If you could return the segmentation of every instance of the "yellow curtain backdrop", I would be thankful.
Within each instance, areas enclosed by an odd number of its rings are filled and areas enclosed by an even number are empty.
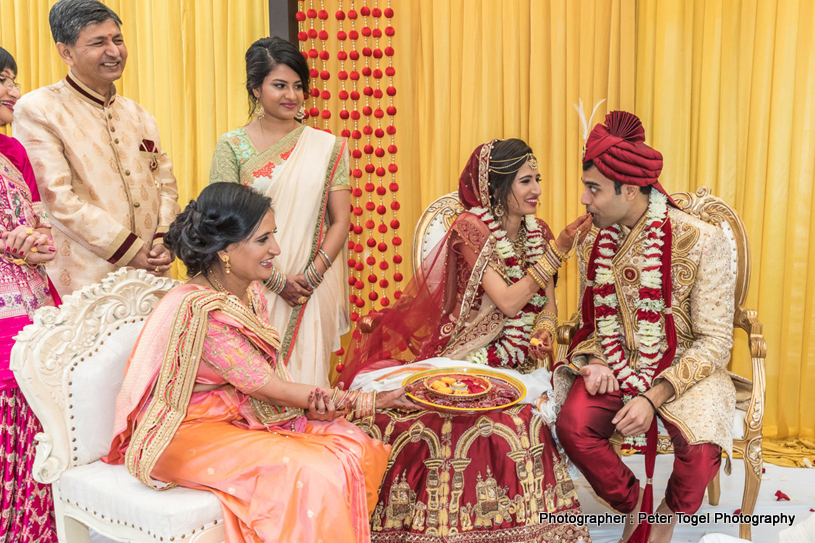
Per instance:
[[[752,280],[747,306],[758,310],[768,344],[766,413],[764,418],[765,460],[803,465],[803,457],[815,462],[815,359],[809,355],[815,351],[815,290],[807,287],[815,273],[815,252],[813,200],[815,150],[815,6],[810,1],[700,0],[677,2],[640,1],[637,5],[637,43],[636,112],[641,116],[650,142],[666,156],[661,182],[672,191],[693,190],[704,184],[736,208],[746,223],[753,254]],[[742,342],[737,343],[731,370],[746,377],[751,374],[749,353]]]
[[[268,0],[103,0],[122,20],[125,39],[129,54],[123,77],[117,84],[117,92],[138,102],[156,117],[164,148],[171,158],[179,187],[179,201],[183,206],[206,186],[211,158],[218,136],[245,123],[248,117],[244,55],[251,42],[268,35]],[[14,56],[18,65],[18,80],[24,92],[54,83],[64,77],[67,67],[58,56],[50,32],[48,13],[55,0],[0,0],[0,45]]]

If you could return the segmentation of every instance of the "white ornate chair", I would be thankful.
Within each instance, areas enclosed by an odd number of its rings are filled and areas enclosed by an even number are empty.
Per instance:
[[[736,412],[733,431],[733,450],[744,458],[745,469],[745,484],[741,511],[745,514],[753,513],[761,481],[763,462],[762,449],[765,390],[765,369],[766,343],[763,333],[763,325],[759,322],[756,311],[745,307],[751,273],[750,247],[743,221],[727,203],[712,194],[707,187],[702,186],[694,193],[676,193],[671,196],[681,209],[709,223],[722,228],[730,244],[732,252],[731,269],[736,278],[734,328],[745,330],[752,362],[752,382],[738,377],[733,378],[736,389]],[[574,314],[571,319],[558,328],[557,360],[563,359],[577,329],[578,315]],[[719,473],[707,488],[710,505],[718,505],[720,494]],[[672,453],[671,443],[660,421],[659,452]],[[751,540],[751,525],[740,524],[740,538]],[[611,442],[619,442],[620,437],[615,433]]]
[[[107,454],[113,437],[114,401],[122,383],[125,365],[146,318],[166,292],[177,283],[171,279],[153,277],[142,270],[124,269],[111,274],[99,284],[89,286],[66,298],[60,308],[44,308],[37,312],[33,323],[21,332],[11,354],[11,366],[24,395],[43,425],[43,432],[37,435],[37,452],[33,468],[35,480],[52,485],[59,541],[65,543],[88,543],[89,528],[115,541],[148,543],[179,541],[202,543],[220,543],[224,541],[223,517],[219,500],[209,492],[177,487],[159,492],[146,486],[130,475],[123,465],[113,466],[100,462],[100,457]]]

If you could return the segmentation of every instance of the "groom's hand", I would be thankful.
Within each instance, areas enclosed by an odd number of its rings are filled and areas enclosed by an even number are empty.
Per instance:
[[[591,395],[610,393],[619,390],[619,384],[611,369],[607,366],[598,358],[592,357],[587,365],[583,366],[580,370],[580,375],[583,377],[587,391]]]

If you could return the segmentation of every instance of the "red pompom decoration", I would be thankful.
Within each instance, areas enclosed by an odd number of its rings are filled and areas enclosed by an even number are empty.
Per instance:
[[[299,32],[298,35],[298,40],[303,42],[307,41],[308,37],[307,33],[305,32]]]
[[[376,204],[375,206],[374,202],[366,202],[366,204],[365,206],[368,211],[373,211],[375,208],[376,210]]]
[[[387,109],[387,113],[392,116],[396,115],[397,111],[396,107],[394,106],[388,106]]]
[[[388,269],[389,265],[386,261],[382,260],[384,261],[380,262],[379,267],[383,271]]]
[[[355,235],[359,235],[362,234],[363,230],[361,226],[360,225],[356,225],[353,227],[353,231]]]
[[[389,184],[389,190],[392,192],[397,192],[399,188],[399,186],[397,183],[393,182]]]
[[[385,69],[385,73],[387,76],[392,77],[395,75],[395,68],[394,68],[391,66],[390,66]]]
[[[356,262],[357,261],[353,258],[349,258],[347,261],[348,267],[352,268],[355,266]]]
[[[377,276],[373,274],[370,274],[368,277],[368,282],[371,283],[376,283],[377,281]]]
[[[395,273],[393,277],[395,282],[401,282],[403,279],[403,274],[398,272],[396,273]]]
[[[349,299],[352,304],[355,303],[356,299],[357,299],[357,295],[352,293],[352,294],[349,295]],[[352,278],[351,280],[355,285],[355,279]],[[353,286],[352,284],[351,286]]]
[[[362,50],[363,57],[364,56],[368,57],[372,56],[372,49],[369,47],[364,47]]]
[[[338,10],[335,14],[335,18],[338,20],[344,20],[345,18],[345,12],[341,10]]]
[[[386,169],[380,166],[376,168],[376,175],[380,177],[384,177],[386,174]]]
[[[363,299],[361,298],[359,298],[356,302],[356,306],[360,308],[364,307],[365,303]]]
[[[328,32],[324,30],[321,30],[318,36],[320,40],[328,40],[329,36]]]
[[[374,165],[369,163],[365,165],[365,169],[366,173],[370,174],[374,173],[375,168]]]
[[[385,187],[381,186],[379,186],[376,191],[379,196],[381,196],[385,195],[386,191]]]
[[[361,132],[357,130],[354,130],[352,133],[352,138],[357,140],[361,138]],[[361,171],[359,176],[356,177],[361,177]],[[352,119],[353,117],[353,112],[352,114]]]
[[[398,211],[400,208],[400,203],[395,201],[391,203],[390,206],[393,211]]]
[[[361,216],[363,212],[362,208],[358,206],[356,207],[355,207],[353,211],[354,215],[359,216]]]
[[[394,55],[395,52],[393,47],[389,46],[387,46],[384,51],[385,55],[390,57]]]
[[[394,27],[390,26],[389,26],[385,28],[385,34],[390,37],[394,36],[395,35],[395,31]]]
[[[399,264],[403,262],[402,256],[397,254],[398,255],[394,255],[393,259],[392,259],[394,263]]]
[[[371,36],[372,31],[370,30],[372,29],[367,26],[365,26],[361,29],[361,33],[364,37],[368,37]]]
[[[375,186],[373,183],[369,182],[365,184],[365,190],[368,192],[372,192],[375,190]]]
[[[370,67],[366,66],[362,68],[362,74],[366,77],[372,76],[371,75],[372,71]]]
[[[357,187],[352,190],[352,192],[353,196],[358,198],[362,196],[362,189],[361,189]]]
[[[375,154],[376,156],[380,158],[384,157],[385,154],[384,149],[383,149],[380,147],[376,149]]]
[[[402,295],[402,291],[395,291],[394,294],[394,298],[398,300],[401,296]]]
[[[386,130],[387,134],[391,135],[395,135],[396,131],[396,127],[392,125],[391,125],[386,128]]]
[[[379,224],[377,228],[380,233],[386,233],[388,228],[387,229],[387,225],[383,224]]]
[[[348,72],[347,72],[343,70],[338,72],[338,79],[343,80],[347,80],[348,76]]]
[[[318,13],[318,18],[322,20],[327,20],[329,16],[328,12],[325,10],[320,10]]]
[[[355,271],[359,272],[363,271],[364,267],[363,263],[358,261],[355,267]],[[362,247],[361,245],[357,245],[360,247],[360,252],[362,251]]]
[[[357,11],[356,11],[352,9],[348,11],[348,18],[354,20],[352,19],[357,19],[358,15]]]
[[[385,135],[384,130],[380,129],[382,128],[377,128],[374,132],[374,134],[376,137],[381,139]]]
[[[355,61],[359,60],[360,56],[358,52],[356,51],[351,51],[353,52],[349,53],[349,58],[354,61]],[[354,39],[353,35],[349,35],[350,38]]]
[[[349,240],[348,243],[348,249],[350,250],[354,250],[355,245],[353,241]],[[353,211],[353,206],[351,206],[352,208]]]
[[[385,279],[383,279],[379,281],[379,286],[382,288],[386,288],[389,286],[389,282]]]
[[[390,225],[392,229],[398,229],[400,226],[400,222],[396,219],[394,219],[390,221]]]
[[[329,119],[331,116],[331,114],[329,110],[323,110],[321,113],[321,117],[324,119]]]
[[[310,116],[315,117],[319,115],[320,114],[320,110],[316,107],[313,107],[309,110]]]
[[[365,16],[369,16],[371,12],[370,13],[370,8],[366,7],[368,6],[363,6],[360,10],[361,15]]]
[[[383,118],[384,116],[384,111],[381,109],[377,108],[374,112],[374,116],[377,118]]]
[[[372,113],[372,108],[369,106],[364,106],[362,110],[362,113],[366,116],[370,116]]]
[[[344,365],[342,364],[337,364],[335,367],[337,373],[342,373],[344,369]]]
[[[306,15],[304,12],[300,11],[299,10],[296,14],[296,20],[302,22],[306,20]]]
[[[370,219],[366,221],[365,226],[368,229],[372,229],[376,226],[374,221]]]
[[[354,247],[354,251],[357,253],[361,253],[364,249],[362,245],[360,244],[355,244]],[[355,268],[358,272],[360,269],[361,264],[359,261],[355,267]]]
[[[307,16],[310,18],[316,18],[317,16],[318,15],[316,10],[314,9],[309,9],[307,12]]]
[[[355,288],[358,290],[360,290],[364,288],[364,283],[360,280],[356,280],[355,283]]]
[[[381,59],[383,55],[382,50],[378,48],[373,51],[373,57],[377,59]],[[375,73],[374,77],[378,79],[382,77],[382,71],[377,69],[374,73]]]
[[[339,99],[344,101],[348,100],[349,96],[349,94],[347,91],[343,90],[341,90],[338,94]]]
[[[330,92],[326,90],[324,90],[320,92],[320,98],[324,100],[329,100],[331,95],[330,96]]]
[[[395,145],[392,145],[388,146],[388,153],[392,154],[396,154],[397,152],[397,146]]]
[[[388,88],[387,86],[386,93],[390,96],[394,96],[396,95],[396,91],[395,87],[391,86],[389,86]]]
[[[374,150],[373,146],[369,144],[366,144],[363,149],[366,154],[372,154]]]
[[[398,166],[395,164],[392,164],[388,165],[388,171],[391,173],[396,173],[398,170]]]
[[[314,68],[311,68],[309,72],[311,78],[315,78],[319,76],[319,71]]]
[[[350,319],[355,322],[359,319],[359,314],[356,312],[351,312]],[[359,349],[357,348],[355,349],[358,354],[359,350]]]
[[[358,149],[354,149],[351,154],[353,158],[358,159],[362,158],[362,154],[360,150]]]
[[[382,11],[380,8],[374,7],[371,13],[373,17],[378,18],[382,16]]]
[[[320,59],[324,61],[328,60],[330,57],[330,53],[327,51],[321,51],[319,55]]]
[[[385,206],[383,205],[379,205],[376,209],[377,213],[381,215],[384,215],[386,212],[387,211]]]
[[[367,86],[363,88],[363,94],[367,96],[371,96],[373,93],[373,89],[371,88],[373,87]]]
[[[402,242],[402,239],[399,237],[394,237],[392,240],[393,245],[396,246],[401,246]]]
[[[341,110],[339,113],[340,118],[344,120],[346,120],[350,117],[350,113],[346,110]],[[350,132],[349,130],[349,134],[350,136]],[[349,136],[345,136],[343,137],[347,137]]]
[[[375,257],[371,256],[369,256],[368,258],[367,256],[366,263],[370,266],[372,266],[376,264],[376,260]]]
[[[312,39],[316,39],[318,37],[318,33],[316,29],[312,28],[307,31],[308,35],[308,37]]]
[[[310,94],[311,97],[319,97],[320,93],[319,89],[315,88],[312,88],[309,94]],[[307,96],[304,92],[304,99],[308,99],[305,97]]]
[[[373,77],[376,79],[381,79],[383,76],[383,72],[379,69],[375,69],[372,73]]]
[[[352,287],[354,287],[356,283],[356,279],[354,277],[350,277],[349,280],[349,285]],[[355,295],[351,295],[354,296],[355,298]]]
[[[345,61],[346,60],[348,56],[346,52],[345,51],[341,51],[337,53],[337,56],[338,60],[343,61]]]
[[[387,307],[390,305],[390,301],[387,297],[383,297],[380,301],[380,303],[383,307]]]
[[[359,33],[355,30],[351,30],[349,33],[349,38],[352,40],[357,40],[359,37]],[[352,60],[357,60],[358,58],[358,54],[356,51],[352,51],[351,56]]]
[[[321,79],[326,80],[330,79],[330,73],[326,70],[324,70],[320,72],[320,77]]]
[[[381,252],[386,252],[388,248],[387,244],[383,242],[380,242],[377,246],[378,250]]]
[[[382,34],[382,31],[377,28],[372,31],[372,36],[377,39],[381,38]],[[380,56],[376,57],[376,51],[380,50],[376,50],[374,54],[375,58],[381,58],[381,50],[379,53]]]
[[[361,178],[362,176],[362,172],[359,168],[353,170],[353,176],[356,178]]]
[[[385,17],[390,18],[392,18],[394,15],[394,10],[391,8],[386,8],[384,11],[384,13]]]
[[[371,292],[368,294],[368,298],[372,301],[376,301],[378,298],[378,294],[375,292]]]

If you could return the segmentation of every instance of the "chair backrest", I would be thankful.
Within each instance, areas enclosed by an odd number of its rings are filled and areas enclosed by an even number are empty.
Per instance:
[[[419,219],[414,233],[413,246],[413,271],[416,275],[421,263],[444,236],[454,221],[464,209],[459,201],[457,191],[455,191],[437,199],[428,206]]]
[[[708,223],[722,228],[731,248],[731,270],[736,277],[735,306],[737,320],[740,314],[739,308],[743,306],[748,292],[751,274],[751,258],[750,247],[744,223],[734,209],[721,199],[712,195],[710,189],[705,186],[700,186],[695,193],[684,192],[672,194],[672,198],[682,210]]]
[[[33,470],[36,479],[45,483],[55,482],[65,469],[94,462],[108,452],[113,436],[114,402],[122,384],[125,365],[147,317],[167,291],[179,283],[170,279],[154,277],[143,270],[122,269],[112,273],[100,283],[86,287],[63,300],[61,308],[42,308],[35,314],[34,322],[21,332],[11,353],[11,365],[21,389],[43,426]]]

